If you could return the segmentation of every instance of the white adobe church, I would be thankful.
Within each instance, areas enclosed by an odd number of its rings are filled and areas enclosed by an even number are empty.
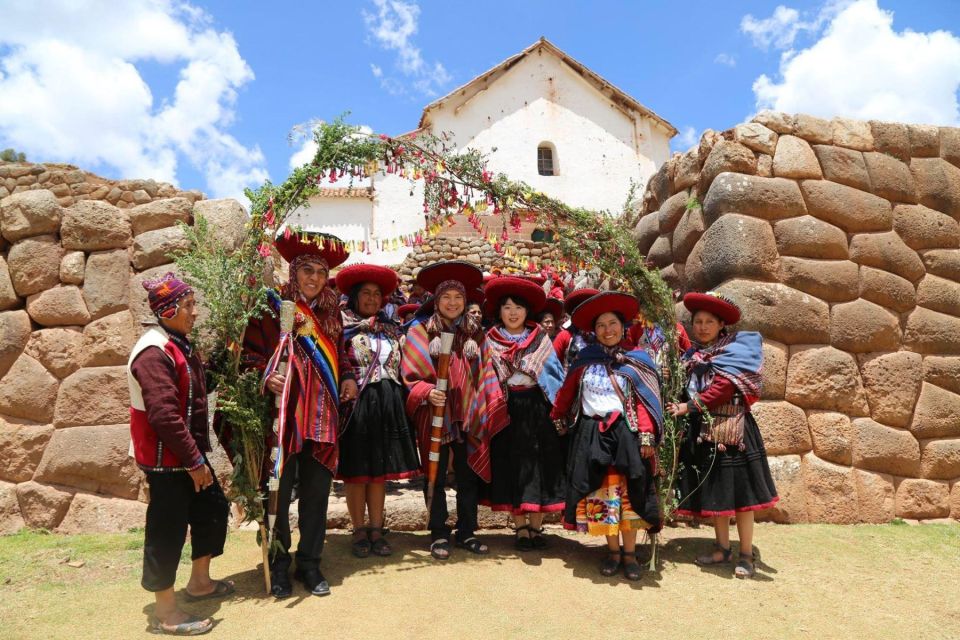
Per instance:
[[[673,125],[543,38],[529,47],[425,107],[418,127],[414,132],[449,133],[457,148],[477,149],[488,156],[490,169],[523,181],[538,190],[574,206],[618,212],[625,201],[631,178],[642,192],[650,176],[670,157],[669,140],[678,132]],[[377,175],[366,182],[349,187],[326,188],[310,200],[310,206],[291,213],[290,224],[331,233],[346,241],[366,241],[370,244],[423,230],[424,223],[422,186],[394,175]],[[354,254],[349,261],[394,265],[401,263],[410,249]]]

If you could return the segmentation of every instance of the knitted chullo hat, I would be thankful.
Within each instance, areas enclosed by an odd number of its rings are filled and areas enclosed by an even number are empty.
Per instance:
[[[177,278],[173,272],[168,272],[158,278],[143,281],[142,286],[147,292],[149,305],[152,312],[159,318],[169,319],[174,317],[177,312],[177,303],[188,294],[193,293],[193,289],[189,285]]]

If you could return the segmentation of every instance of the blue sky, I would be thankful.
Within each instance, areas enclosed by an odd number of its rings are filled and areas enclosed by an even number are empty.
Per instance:
[[[960,3],[955,0],[849,0],[778,2],[576,2],[536,0],[461,2],[430,0],[366,0],[354,2],[270,2],[129,0],[128,16],[102,18],[117,13],[107,0],[90,0],[70,15],[67,0],[39,0],[25,11],[13,0],[0,1],[0,68],[0,95],[25,97],[14,104],[0,100],[0,148],[14,146],[35,160],[71,161],[110,177],[152,175],[218,195],[236,194],[244,184],[284,180],[295,147],[286,140],[293,125],[350,111],[350,120],[393,135],[416,128],[423,106],[534,42],[542,35],[674,124],[681,132],[674,148],[687,148],[705,128],[726,129],[765,106],[822,114],[912,120],[958,125],[957,90],[960,85]],[[33,15],[68,15],[39,27]]]

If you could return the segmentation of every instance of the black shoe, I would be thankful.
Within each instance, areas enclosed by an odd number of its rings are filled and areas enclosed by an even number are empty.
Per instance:
[[[271,595],[278,600],[292,596],[292,585],[289,576],[289,565],[285,564],[281,566],[271,566]]]
[[[328,595],[331,593],[329,584],[319,569],[306,569],[301,571],[298,567],[295,576],[302,581],[305,589],[313,595],[320,596]]]

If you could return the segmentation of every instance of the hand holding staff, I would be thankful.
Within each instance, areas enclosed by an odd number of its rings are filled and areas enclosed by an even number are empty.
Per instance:
[[[428,512],[432,503],[438,470],[445,408],[445,401],[438,405],[434,400],[434,391],[438,391],[445,395],[448,387],[449,363],[455,333],[441,332],[440,337],[441,344],[437,368],[437,380],[435,389],[431,393],[431,404],[433,404],[433,412],[430,435],[430,444],[428,456],[428,463],[426,503]]]

